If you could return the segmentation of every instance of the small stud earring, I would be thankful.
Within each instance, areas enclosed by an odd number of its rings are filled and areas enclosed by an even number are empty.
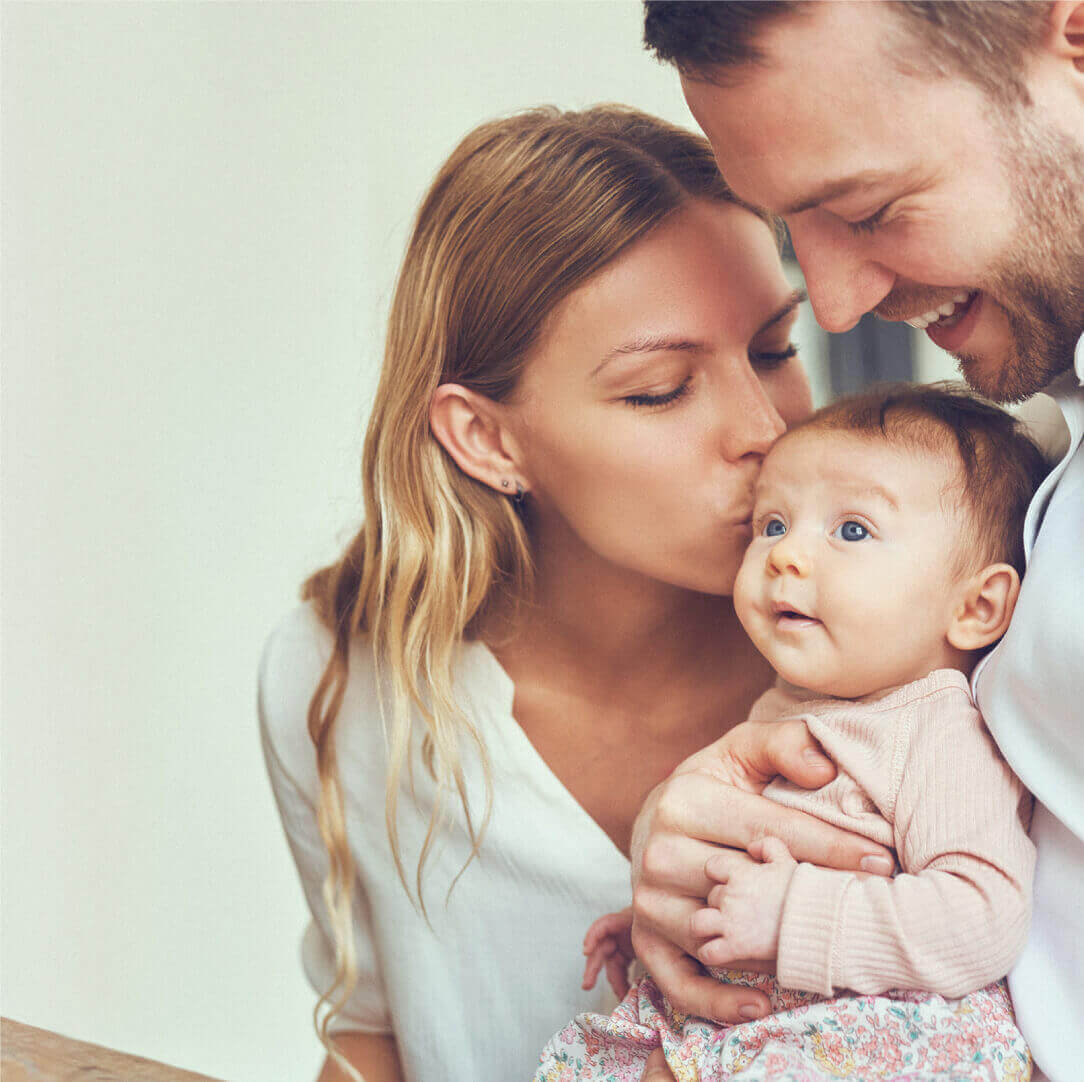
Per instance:
[[[501,484],[503,488],[508,488],[510,484],[509,480],[507,479],[502,479]]]
[[[517,508],[522,507],[525,497],[525,490],[523,485],[518,480],[516,483],[516,490],[513,499],[514,504]]]

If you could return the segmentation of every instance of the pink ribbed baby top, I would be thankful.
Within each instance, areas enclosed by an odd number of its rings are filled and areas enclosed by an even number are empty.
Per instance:
[[[762,721],[801,718],[839,768],[835,779],[817,791],[807,791],[777,778],[765,789],[765,796],[895,849],[902,870],[893,878],[866,877],[804,863],[796,869],[785,901],[776,972],[782,986],[829,995],[841,989],[874,994],[895,988],[919,988],[955,997],[1005,976],[1024,944],[1029,922],[1034,848],[1027,835],[1032,799],[1001,757],[972,700],[967,679],[960,671],[945,669],[881,695],[859,700],[799,700],[788,690],[773,687],[755,703],[749,719]]]

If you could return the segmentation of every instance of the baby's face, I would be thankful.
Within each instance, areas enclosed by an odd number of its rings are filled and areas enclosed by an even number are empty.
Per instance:
[[[785,680],[824,695],[852,699],[900,685],[952,664],[955,654],[945,638],[959,597],[956,567],[966,522],[957,469],[945,456],[905,448],[880,439],[813,428],[783,438],[767,456],[757,485],[752,539],[737,577],[734,596],[737,613],[754,643]]]

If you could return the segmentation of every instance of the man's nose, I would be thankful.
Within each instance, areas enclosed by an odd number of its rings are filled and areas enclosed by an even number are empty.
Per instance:
[[[791,574],[799,578],[806,578],[811,572],[811,563],[808,554],[794,533],[787,533],[774,543],[768,554],[768,568],[770,573],[775,576]]]
[[[851,329],[891,291],[896,279],[895,273],[868,257],[869,238],[852,233],[847,223],[826,211],[815,208],[786,219],[796,257],[802,269],[811,306],[819,325],[828,332],[840,333]]]

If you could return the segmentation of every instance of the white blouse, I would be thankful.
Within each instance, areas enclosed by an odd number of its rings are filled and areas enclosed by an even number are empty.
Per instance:
[[[451,798],[452,823],[427,863],[423,885],[430,923],[413,907],[395,871],[385,823],[386,744],[377,698],[373,657],[367,643],[359,642],[351,650],[349,682],[337,725],[336,743],[346,808],[347,833],[356,868],[354,931],[360,974],[359,985],[332,1030],[395,1033],[406,1080],[496,1082],[530,1078],[546,1040],[579,1011],[611,1012],[616,1003],[603,974],[592,992],[581,991],[583,936],[594,918],[630,904],[629,861],[549,769],[512,716],[514,686],[489,650],[479,642],[464,645],[456,678],[456,694],[485,741],[493,779],[493,812],[480,852],[448,896],[449,887],[471,849],[457,795]],[[263,750],[275,797],[312,917],[302,941],[302,964],[312,986],[322,993],[334,979],[334,950],[321,890],[328,864],[316,819],[319,790],[314,750],[305,725],[308,703],[332,650],[332,637],[308,606],[300,606],[281,621],[264,648],[259,677],[259,717]],[[400,791],[400,838],[404,867],[411,885],[436,789],[415,754],[415,796],[405,776]],[[475,824],[484,816],[485,790],[478,757],[464,748],[464,766]]]

